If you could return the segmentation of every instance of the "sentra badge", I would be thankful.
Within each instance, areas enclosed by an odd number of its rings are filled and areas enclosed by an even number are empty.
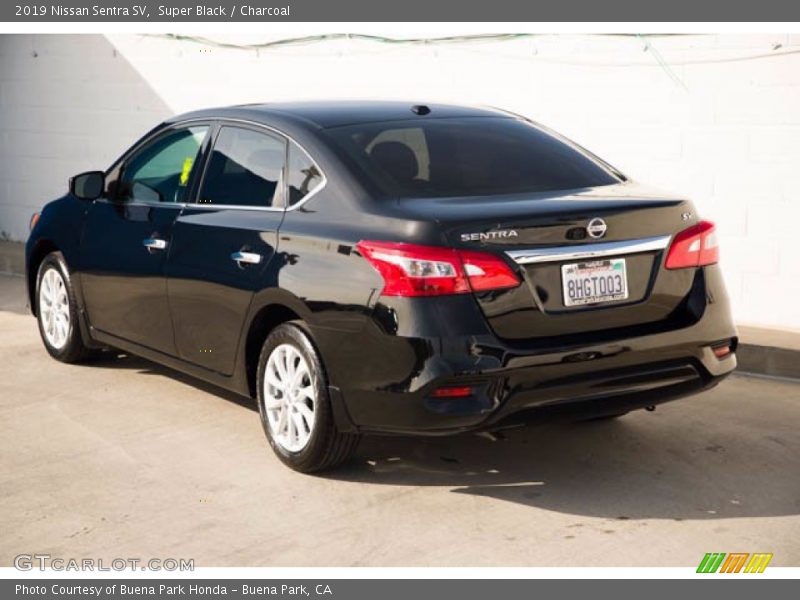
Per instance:
[[[467,242],[468,241],[491,241],[501,239],[514,238],[518,237],[518,232],[515,230],[496,230],[487,232],[461,234],[461,241]]]

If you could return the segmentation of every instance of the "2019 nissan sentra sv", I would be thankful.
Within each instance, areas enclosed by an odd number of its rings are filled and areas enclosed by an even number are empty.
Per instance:
[[[492,429],[546,417],[607,418],[705,390],[735,369],[737,339],[720,270],[714,224],[700,219],[691,201],[647,191],[589,152],[523,117],[497,110],[390,102],[323,102],[243,106],[195,112],[170,119],[148,133],[107,170],[73,176],[68,195],[47,204],[33,226],[26,250],[29,300],[48,353],[65,362],[81,361],[99,348],[117,348],[162,363],[257,400],[265,432],[274,451],[289,467],[308,472],[333,467],[351,456],[361,433],[443,434]]]

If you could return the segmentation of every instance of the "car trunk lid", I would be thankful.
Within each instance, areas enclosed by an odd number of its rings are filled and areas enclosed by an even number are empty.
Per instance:
[[[418,216],[435,217],[442,228],[447,243],[455,247],[486,251],[503,256],[516,269],[522,280],[518,288],[477,293],[475,297],[494,331],[501,338],[515,340],[552,337],[596,331],[631,328],[669,319],[685,302],[694,284],[694,269],[666,270],[661,266],[672,235],[696,222],[695,210],[689,201],[653,193],[630,183],[571,192],[500,197],[402,200],[404,209]],[[568,279],[595,287],[594,292],[604,292],[601,302],[589,293],[588,302],[571,305]],[[599,289],[597,282],[608,277],[625,280],[625,294],[613,294],[614,289]],[[599,274],[594,283],[585,283],[594,273]]]

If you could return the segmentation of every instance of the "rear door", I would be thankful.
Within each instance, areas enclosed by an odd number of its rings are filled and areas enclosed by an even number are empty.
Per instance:
[[[237,349],[245,318],[255,291],[263,286],[275,285],[281,264],[275,259],[278,243],[278,231],[284,215],[287,142],[280,136],[262,128],[220,123],[198,189],[196,202],[187,206],[174,225],[172,246],[167,267],[168,291],[177,348],[180,358],[226,375],[233,373]]]
[[[104,332],[168,354],[176,354],[166,288],[165,263],[171,248],[173,226],[190,191],[196,169],[195,164],[209,130],[209,124],[198,123],[191,126],[175,126],[149,139],[109,173],[106,194],[90,206],[83,231],[80,253],[80,273],[85,304],[91,326]]]

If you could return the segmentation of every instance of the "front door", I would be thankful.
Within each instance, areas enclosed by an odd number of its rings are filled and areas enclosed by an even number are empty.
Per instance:
[[[165,273],[166,259],[171,249],[173,226],[189,194],[195,165],[209,127],[205,125],[173,128],[144,143],[110,173],[105,197],[98,199],[90,206],[85,222],[80,251],[80,275],[85,305],[91,327],[106,333],[172,355],[176,354],[171,317],[168,304]]]
[[[284,175],[286,159],[286,140],[260,129],[241,126],[223,125],[219,129],[200,185],[196,203],[186,207],[175,223],[172,245],[167,266],[169,298],[175,330],[175,338],[179,356],[188,361],[227,375],[233,372],[237,349],[246,316],[255,291],[263,287],[277,284],[275,270],[281,268],[274,259],[278,243],[278,231],[284,215]]]

